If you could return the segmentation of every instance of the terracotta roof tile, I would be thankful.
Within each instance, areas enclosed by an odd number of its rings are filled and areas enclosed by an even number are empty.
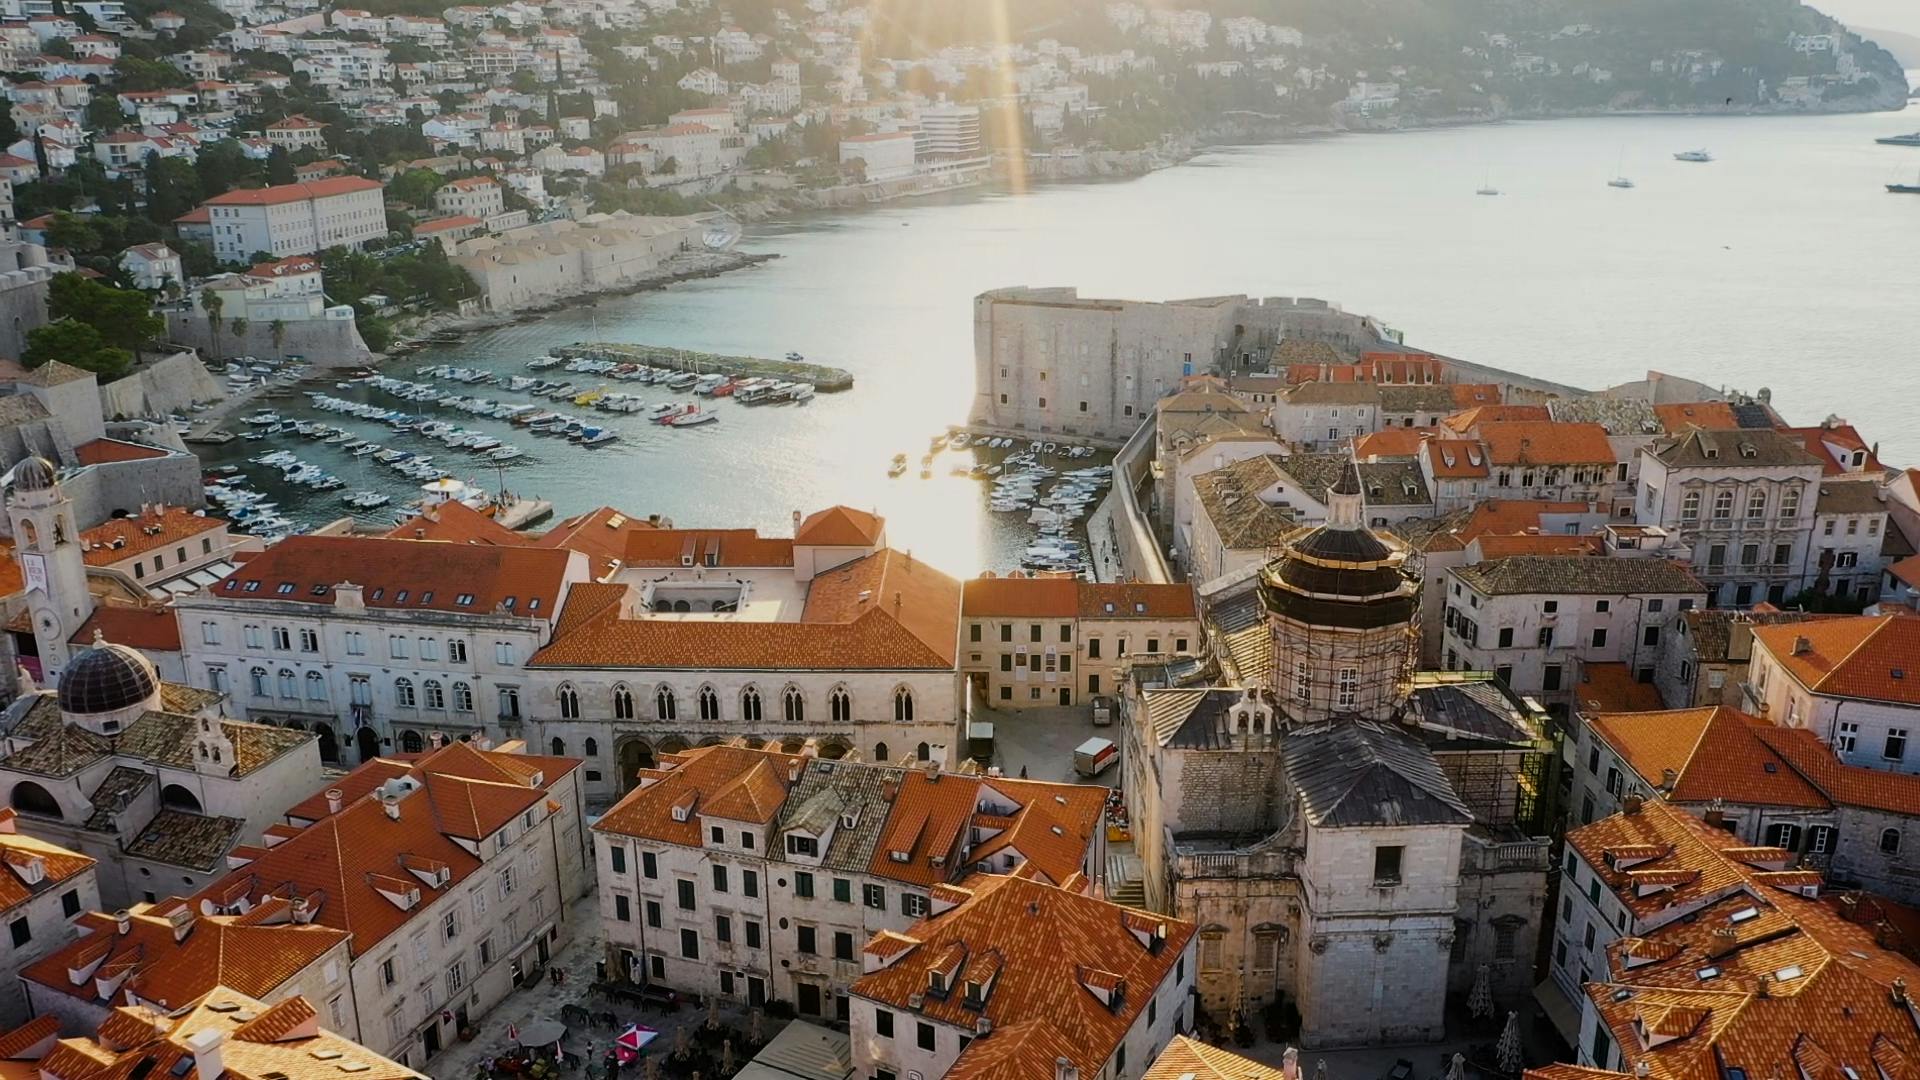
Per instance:
[[[963,583],[962,615],[977,617],[1037,618],[1074,618],[1078,612],[1078,583],[1075,577],[1064,575],[1037,575],[1029,577],[981,577],[969,579]]]
[[[884,537],[884,517],[843,506],[834,506],[816,512],[804,519],[795,530],[794,543],[811,546],[871,548],[881,543]]]
[[[1762,736],[1767,722],[1723,706],[1699,709],[1605,714],[1590,718],[1594,731],[1621,755],[1649,786],[1660,788],[1669,769],[1675,778],[1667,797],[1677,802],[1699,804],[1721,799],[1731,803],[1824,810],[1833,806],[1826,796],[1777,754]]]
[[[703,811],[703,799],[711,799],[772,759],[771,779],[785,791],[786,770],[802,757],[729,746],[710,746],[662,757],[658,769],[643,771],[642,785],[627,794],[592,826],[594,830],[693,847],[703,844],[699,816]],[[684,820],[676,820],[672,808],[686,803],[690,795],[692,812],[683,814]]]
[[[1088,619],[1134,618],[1159,619],[1189,619],[1197,617],[1192,587],[1186,584],[1104,583],[1080,582],[1078,593],[1080,617]]]
[[[982,1016],[993,1022],[993,1036],[970,1043],[946,1074],[950,1080],[1012,1079],[1054,1075],[1056,1058],[1067,1058],[1086,1076],[1097,1075],[1180,958],[1194,934],[1193,923],[1156,916],[1167,929],[1164,944],[1155,947],[1143,942],[1122,920],[1130,909],[1021,877],[976,875],[965,882],[973,895],[955,908],[917,922],[906,934],[921,944],[854,983],[851,993],[899,1010],[971,1031]],[[928,993],[928,972],[958,945],[969,958],[996,954],[1001,965],[982,1002],[970,1004],[961,985],[944,994]],[[1093,972],[1104,983],[1123,982],[1127,990],[1112,1007],[1102,1003],[1082,978]]]
[[[589,557],[592,575],[597,579],[611,572],[627,555],[627,536],[632,532],[659,530],[658,522],[644,518],[637,518],[609,507],[602,507],[593,511],[563,520],[532,541],[542,547],[558,547],[580,552]]]
[[[1742,427],[1727,402],[1697,402],[1690,403],[1654,404],[1652,409],[1662,428],[1667,434],[1676,434],[1688,427],[1696,427],[1709,430],[1736,430]]]
[[[150,1001],[178,1005],[223,985],[259,997],[271,996],[332,951],[348,936],[339,929],[288,922],[263,926],[238,916],[193,914],[191,928],[184,940],[176,940],[172,922],[152,909],[130,916],[128,934],[119,935],[114,917],[100,912],[85,914],[77,921],[82,937],[29,965],[21,975],[46,989],[86,1001],[99,1002],[98,988],[90,977],[75,986],[68,972],[122,957],[132,960],[132,972],[124,986]]]
[[[0,831],[0,890],[0,913],[8,912],[36,896],[59,888],[96,867],[94,859],[18,832]],[[15,811],[0,808],[0,830],[14,829]],[[31,867],[37,867],[41,879],[32,885],[27,883]]]
[[[1194,1080],[1288,1080],[1281,1070],[1183,1035],[1173,1038],[1143,1076],[1141,1080],[1179,1080],[1190,1077]],[[1572,1077],[1540,1077],[1539,1080],[1577,1080]],[[1535,1080],[1530,1072],[1527,1080]]]
[[[683,557],[692,557],[694,565],[753,568],[793,566],[793,540],[784,538],[762,537],[754,529],[646,529],[627,532],[622,561],[626,566],[663,567],[683,565]]]
[[[533,545],[533,538],[506,528],[492,517],[455,500],[451,500],[424,510],[386,532],[385,536],[392,539],[425,540],[479,545],[516,547]]]
[[[436,543],[384,538],[341,536],[295,536],[274,545],[243,564],[207,594],[218,598],[263,599],[334,605],[333,585],[349,582],[361,584],[368,609],[408,609],[491,613],[509,601],[513,614],[551,618],[559,606],[568,570],[569,553],[532,548]]]
[[[327,178],[307,183],[298,183],[254,189],[237,189],[207,200],[205,206],[273,205],[365,191],[378,191],[383,188],[379,182],[355,176]]]
[[[1796,680],[1817,694],[1920,706],[1920,619],[1895,614],[1754,627],[1753,638]],[[1796,653],[1796,643],[1804,638],[1807,650]]]
[[[168,451],[157,448],[110,438],[101,438],[80,444],[74,448],[77,461],[83,465],[90,465],[152,459],[168,456]]]
[[[224,519],[194,513],[178,507],[165,507],[156,512],[110,520],[81,532],[85,561],[92,566],[112,565],[156,549],[164,549],[191,538],[225,527],[227,523]]]
[[[1503,421],[1476,423],[1472,432],[1487,444],[1490,458],[1495,465],[1569,465],[1598,464],[1613,465],[1614,454],[1605,429],[1597,423],[1565,423],[1549,421]]]
[[[145,651],[178,653],[182,650],[178,622],[174,610],[164,607],[134,607],[101,604],[69,640],[74,644],[91,644],[97,631],[108,642],[125,645]]]

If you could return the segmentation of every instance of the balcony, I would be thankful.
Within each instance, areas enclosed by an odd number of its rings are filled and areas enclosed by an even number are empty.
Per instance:
[[[1297,854],[1282,843],[1281,834],[1277,833],[1262,839],[1251,839],[1242,845],[1234,845],[1229,839],[1200,836],[1173,836],[1169,838],[1173,876],[1178,879],[1267,879],[1292,876]]]
[[[1470,833],[1469,841],[1463,848],[1462,873],[1496,874],[1503,873],[1534,872],[1545,873],[1551,867],[1551,840],[1545,837],[1533,837],[1518,839],[1493,839]]]

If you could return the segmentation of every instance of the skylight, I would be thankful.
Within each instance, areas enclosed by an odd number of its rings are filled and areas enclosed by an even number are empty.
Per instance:
[[[1701,981],[1707,981],[1717,977],[1722,973],[1717,966],[1707,966],[1696,971],[1696,977]]]
[[[1732,913],[1729,919],[1730,923],[1737,924],[1756,918],[1759,913],[1756,907],[1748,906]]]
[[[1800,977],[1805,973],[1800,965],[1790,965],[1777,970],[1774,974],[1775,978],[1781,981],[1790,981]]]

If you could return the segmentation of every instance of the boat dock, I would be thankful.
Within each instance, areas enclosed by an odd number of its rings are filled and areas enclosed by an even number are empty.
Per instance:
[[[827,393],[851,390],[854,376],[845,370],[805,362],[722,355],[648,345],[613,343],[578,343],[553,349],[551,354],[567,359],[583,357],[698,373],[724,373],[743,376],[770,377],[809,383],[819,392]]]

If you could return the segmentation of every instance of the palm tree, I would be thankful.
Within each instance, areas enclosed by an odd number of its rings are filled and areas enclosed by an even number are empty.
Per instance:
[[[221,318],[224,305],[223,299],[218,291],[202,288],[202,305],[207,314],[212,344],[212,358],[216,361],[220,359],[218,342]]]
[[[244,338],[248,328],[248,321],[243,317],[236,317],[230,324],[231,329],[236,338]],[[243,348],[245,344],[243,340],[239,345]]]
[[[270,324],[270,334],[276,355],[280,352],[282,348],[287,327],[283,319],[275,319]]]

